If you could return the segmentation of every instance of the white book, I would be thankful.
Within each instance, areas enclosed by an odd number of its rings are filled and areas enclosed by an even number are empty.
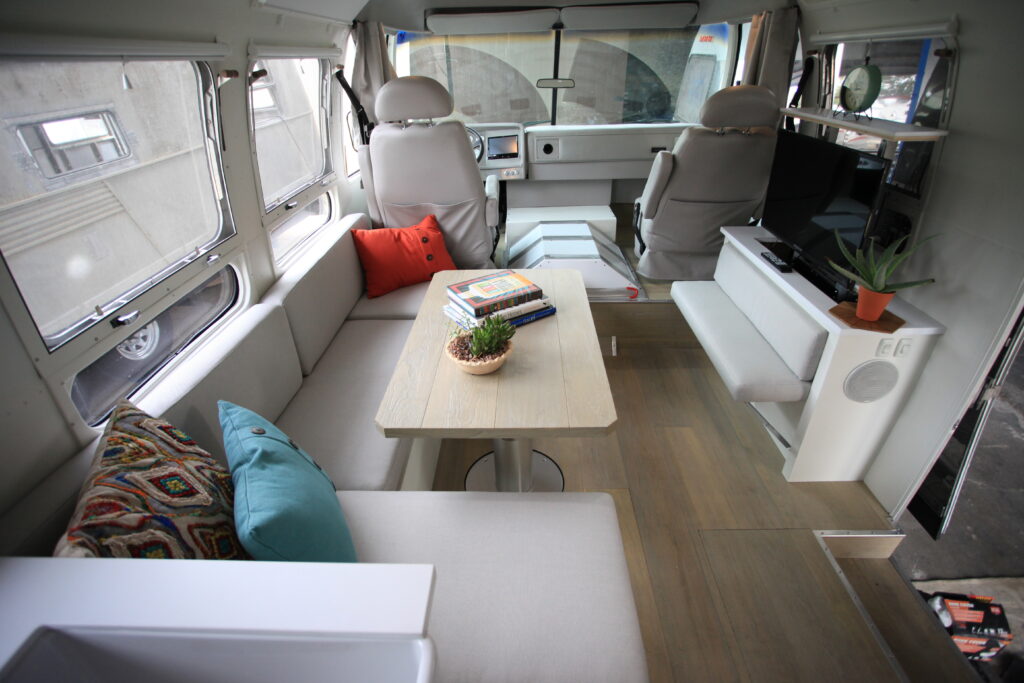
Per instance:
[[[509,319],[551,306],[551,301],[549,297],[539,299],[527,302],[489,314],[504,319]],[[487,316],[483,318],[476,318],[470,315],[465,311],[449,303],[443,307],[443,311],[451,318],[457,322],[465,323],[464,327],[469,326],[474,327],[480,325]]]

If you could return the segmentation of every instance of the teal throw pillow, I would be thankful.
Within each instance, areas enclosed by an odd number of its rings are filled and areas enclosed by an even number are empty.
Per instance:
[[[226,451],[235,488],[234,511],[237,534],[244,547],[255,560],[282,561],[356,562],[356,553],[333,484],[313,459],[270,422],[249,410],[225,401],[218,401],[219,414]]]

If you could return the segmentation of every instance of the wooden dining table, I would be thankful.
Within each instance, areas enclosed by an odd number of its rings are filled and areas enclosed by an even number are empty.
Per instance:
[[[614,427],[617,416],[582,277],[576,270],[533,269],[518,271],[539,286],[556,307],[556,314],[517,328],[510,357],[495,374],[476,376],[462,371],[444,354],[444,346],[461,329],[443,313],[448,285],[492,272],[481,270],[444,271],[434,274],[374,420],[379,431],[386,437],[428,437],[450,439],[494,439],[494,451],[484,455],[467,472],[466,487],[470,490],[525,491],[561,491],[564,485],[561,471],[554,459],[533,449],[531,440],[542,437],[576,437],[608,434]]]

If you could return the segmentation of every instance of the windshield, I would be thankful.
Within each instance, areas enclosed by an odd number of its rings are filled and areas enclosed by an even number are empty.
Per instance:
[[[512,122],[527,125],[542,123],[594,124],[696,122],[701,105],[711,94],[728,84],[726,65],[730,33],[727,23],[698,28],[660,30],[562,31],[556,42],[556,31],[538,33],[446,36],[399,32],[395,37],[394,61],[398,75],[425,75],[442,83],[452,95],[455,107],[453,117],[468,123]],[[536,80],[553,77],[573,79],[575,88],[537,89]]]

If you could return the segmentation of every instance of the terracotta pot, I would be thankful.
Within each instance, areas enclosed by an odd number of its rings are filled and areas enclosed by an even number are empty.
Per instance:
[[[512,343],[509,341],[505,352],[498,356],[484,360],[471,360],[467,361],[457,358],[451,351],[451,345],[455,340],[445,345],[445,353],[460,369],[470,374],[477,375],[483,375],[492,373],[498,370],[504,363],[512,351]]]
[[[856,316],[862,320],[874,322],[878,320],[894,296],[894,293],[880,293],[862,287],[858,289],[858,296],[856,312]]]

